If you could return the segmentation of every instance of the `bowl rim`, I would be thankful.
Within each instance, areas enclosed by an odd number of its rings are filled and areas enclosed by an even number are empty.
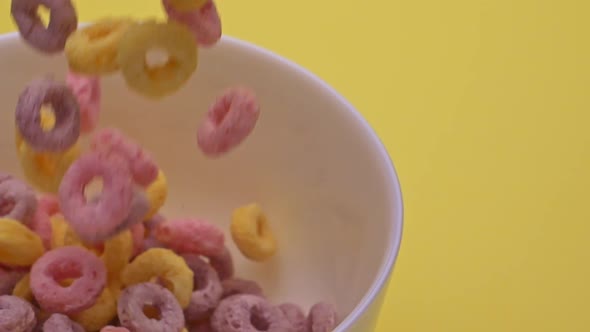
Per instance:
[[[382,141],[368,122],[354,106],[325,81],[304,67],[274,52],[250,42],[227,35],[223,35],[220,43],[228,44],[255,53],[303,75],[308,80],[314,83],[346,107],[346,111],[361,125],[362,129],[372,142],[373,147],[377,150],[381,160],[386,164],[386,175],[388,179],[388,191],[393,193],[396,201],[391,206],[400,207],[389,212],[393,216],[390,221],[393,227],[389,235],[389,246],[386,250],[386,255],[373,282],[360,301],[350,313],[333,332],[344,332],[350,329],[368,310],[371,305],[379,300],[379,296],[384,294],[400,251],[404,220],[404,206],[400,181],[392,159]],[[20,36],[18,32],[0,33],[0,45],[20,40]],[[80,26],[85,26],[89,23],[80,23]]]

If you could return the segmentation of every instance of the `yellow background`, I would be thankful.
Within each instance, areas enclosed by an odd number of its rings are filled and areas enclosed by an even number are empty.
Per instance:
[[[401,253],[377,331],[471,331],[590,331],[590,63],[590,0],[382,0],[370,1],[334,0],[218,0],[226,34],[237,36],[273,50],[311,69],[347,97],[369,120],[388,147],[401,177],[406,207],[405,231]],[[161,12],[158,0],[77,0],[81,20],[94,19],[109,12],[133,14],[141,18]],[[7,0],[0,0],[0,32],[12,30]]]

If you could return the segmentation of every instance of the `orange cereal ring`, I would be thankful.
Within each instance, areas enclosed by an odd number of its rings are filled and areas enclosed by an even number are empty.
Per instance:
[[[70,35],[65,45],[65,53],[71,70],[78,73],[91,76],[111,73],[116,71],[120,68],[117,59],[118,48],[122,37],[130,26],[134,23],[130,18],[110,18],[104,18],[85,28],[79,29]]]
[[[128,286],[151,281],[155,278],[159,279],[163,285],[171,291],[175,296],[182,308],[186,308],[189,304],[194,284],[193,273],[186,263],[184,259],[170,250],[161,248],[152,248],[137,256],[134,261],[127,265],[121,275],[121,279],[124,285]]]
[[[153,21],[132,25],[124,35],[119,45],[118,60],[123,75],[129,87],[147,96],[155,98],[161,98],[179,89],[192,75],[197,68],[198,56],[198,48],[190,31],[184,26],[175,22],[158,23]],[[153,62],[163,62],[163,64],[152,65],[148,56],[155,50],[167,52],[167,60]]]

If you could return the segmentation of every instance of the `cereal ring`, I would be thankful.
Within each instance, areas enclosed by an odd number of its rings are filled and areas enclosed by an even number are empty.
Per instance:
[[[47,213],[49,217],[50,217],[60,212],[59,201],[57,197],[53,195],[44,194],[46,195],[41,195],[38,199],[38,209],[40,209]]]
[[[95,243],[103,240],[115,234],[121,224],[129,214],[133,197],[132,181],[127,167],[120,160],[103,158],[96,154],[91,153],[82,156],[74,163],[65,174],[59,189],[60,206],[66,219],[77,234],[84,242]],[[101,177],[103,181],[102,193],[95,203],[87,203],[83,189],[96,177]]]
[[[195,290],[192,292],[190,304],[184,311],[186,320],[190,322],[196,322],[209,317],[218,304],[221,299],[222,293],[222,287],[216,271],[208,264],[197,255],[184,255],[183,257],[187,264],[194,274],[194,284]]]
[[[105,265],[101,260],[89,251],[81,247],[75,246],[57,248],[48,252],[36,261],[31,269],[30,286],[35,298],[43,310],[50,312],[57,312],[67,314],[74,314],[90,308],[96,301],[106,284],[107,276]],[[59,282],[69,278],[76,278],[69,287],[62,287]]]
[[[124,285],[128,286],[150,281],[151,279],[156,277],[162,279],[164,284],[173,292],[182,308],[186,308],[189,303],[194,284],[193,281],[193,273],[186,263],[183,258],[177,255],[171,250],[159,248],[154,248],[144,252],[135,258],[131,263],[126,266],[121,275],[121,279]]]
[[[72,147],[76,142],[80,134],[80,116],[79,107],[76,98],[70,90],[65,84],[59,83],[49,78],[35,79],[26,87],[20,95],[17,103],[16,112],[16,123],[18,127],[20,135],[36,150],[40,151],[59,152],[64,151]],[[45,131],[41,126],[41,109],[43,105],[51,105],[53,111],[55,116],[55,125],[50,131]]]
[[[82,76],[70,71],[67,73],[66,80],[66,85],[69,87],[76,98],[79,106],[80,116],[80,129],[81,133],[88,133],[94,130],[98,123],[101,104],[101,92],[100,79],[96,77]]]
[[[133,225],[130,229],[132,240],[133,245],[131,257],[134,257],[140,254],[143,250],[143,244],[145,232],[145,226],[142,222],[137,224]]]
[[[65,44],[65,52],[70,69],[75,72],[86,75],[102,75],[112,73],[120,69],[117,60],[117,53],[119,45],[123,36],[127,30],[134,22],[128,18],[104,18],[85,28],[79,29],[70,35]]]
[[[270,228],[269,224],[265,215],[261,209],[257,204],[251,204],[239,208],[235,210],[232,216],[232,222],[230,227],[231,235],[239,250],[248,258],[257,261],[263,261],[273,256],[277,250],[277,242]]]
[[[102,332],[128,332],[130,331],[126,328],[122,327],[106,326],[99,331]]]
[[[166,201],[168,193],[167,179],[165,175],[162,170],[159,170],[157,178],[147,187],[146,192],[148,199],[150,203],[150,209],[144,219],[151,219],[160,209]]]
[[[111,284],[116,281],[119,281],[123,270],[127,266],[132,254],[132,237],[130,231],[124,231],[106,241],[104,246],[104,250],[101,256],[101,259],[106,267],[108,275],[106,283]]]
[[[224,235],[221,229],[210,223],[200,219],[179,219],[162,223],[156,226],[154,233],[156,238],[167,247],[181,254],[198,254],[208,256],[213,256],[221,253],[224,249]]]
[[[226,153],[235,148],[245,140],[251,133],[255,127],[259,117],[260,109],[255,95],[251,90],[241,87],[237,87],[225,91],[210,107],[207,113],[206,118],[199,127],[197,133],[197,142],[199,147],[204,154],[210,157],[216,157]]]
[[[221,302],[215,311],[211,319],[211,324],[214,330],[228,332],[257,332],[261,331],[272,332],[292,332],[290,323],[285,317],[281,310],[273,306],[266,300],[260,297],[249,295],[236,295],[223,300]]]
[[[30,288],[30,273],[27,273],[17,282],[12,292],[12,295],[18,297],[31,303],[33,302],[33,296],[32,292]]]
[[[78,22],[76,12],[70,0],[12,0],[11,13],[22,37],[26,41],[32,46],[39,50],[50,54],[60,52],[64,49],[66,41],[70,34],[76,30]],[[46,6],[50,11],[50,20],[46,29],[37,12],[39,6]]]
[[[98,331],[112,320],[117,314],[117,306],[116,299],[109,288],[105,288],[93,306],[77,314],[71,316],[72,319],[83,327],[85,331],[89,331],[91,332]]]
[[[77,323],[72,321],[69,317],[59,313],[55,313],[48,318],[43,325],[43,332],[85,332],[83,327]]]
[[[178,10],[183,11],[188,11],[198,9],[203,7],[208,1],[209,0],[171,0],[170,3],[175,8]]]
[[[284,303],[278,306],[292,326],[293,332],[307,332],[307,320],[305,314],[301,308],[301,307],[295,304],[291,303]]]
[[[211,326],[209,319],[204,321],[200,322],[192,325],[189,327],[188,332],[215,332]]]
[[[0,295],[11,295],[15,287],[25,274],[25,272],[17,270],[12,270],[0,267]]]
[[[35,314],[31,305],[20,298],[8,295],[0,296],[0,310],[1,314],[0,323],[0,331],[7,332],[31,332],[36,323]]]
[[[48,214],[45,209],[37,208],[37,209],[30,224],[29,223],[29,228],[34,232],[41,238],[44,248],[48,250],[51,249],[52,231],[52,225]]]
[[[330,304],[324,302],[320,302],[312,306],[308,318],[308,331],[313,332],[330,332],[334,330],[338,324],[337,312],[334,306]]]
[[[187,28],[174,22],[161,23],[153,22],[146,22],[130,27],[119,45],[118,60],[123,75],[129,87],[149,97],[160,98],[172,93],[184,85],[196,70],[198,59],[198,51],[192,35]],[[146,63],[148,52],[154,49],[164,49],[168,54],[168,60],[162,66],[150,66]]]
[[[29,224],[32,220],[35,214],[37,207],[37,200],[34,191],[22,181],[13,178],[0,182],[0,218],[7,218],[20,221],[25,224]]]
[[[14,266],[31,266],[37,259],[43,255],[44,249],[41,238],[35,233],[19,222],[11,219],[0,219],[0,264],[4,264]]]
[[[220,280],[224,280],[233,277],[234,273],[234,269],[233,260],[231,254],[227,248],[228,247],[224,247],[224,248],[220,253],[216,255],[208,256],[209,264],[215,269],[218,274]]]
[[[73,162],[77,159],[81,152],[80,146],[77,142],[73,147],[62,153],[54,153],[40,152],[33,150],[27,143],[22,142],[18,147],[19,162],[28,181],[41,191],[48,193],[57,193],[60,184],[64,174]]]
[[[158,168],[152,156],[138,144],[129,139],[120,131],[114,128],[104,128],[98,132],[93,136],[90,144],[93,151],[105,157],[117,156],[124,160],[128,165],[135,182],[142,186],[146,186],[152,183],[158,177]]]
[[[185,323],[182,310],[173,294],[165,288],[159,285],[152,283],[142,283],[126,288],[121,294],[118,303],[117,312],[122,325],[132,332],[148,332],[171,331],[179,331],[183,328]],[[152,309],[158,319],[154,319],[147,314],[148,308]]]
[[[200,8],[196,8],[186,11],[180,10],[174,2],[183,1],[185,0],[163,0],[163,6],[170,20],[186,25],[193,34],[196,41],[200,46],[207,47],[213,46],[215,44],[219,41],[222,35],[222,26],[215,2],[211,0],[200,0],[203,4]]]
[[[224,280],[221,282],[223,290],[222,298],[224,299],[231,296],[236,295],[246,294],[255,296],[264,297],[262,288],[254,281],[247,280],[238,278],[232,278]]]

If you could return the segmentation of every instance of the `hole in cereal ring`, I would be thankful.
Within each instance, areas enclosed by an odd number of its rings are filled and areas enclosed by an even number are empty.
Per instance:
[[[145,304],[142,309],[145,316],[151,319],[160,320],[161,318],[161,313],[158,307],[155,306],[150,304]]]
[[[103,181],[101,177],[95,177],[85,186],[84,191],[84,195],[87,201],[92,201],[97,200],[100,196],[102,192],[103,188]]]
[[[257,231],[257,235],[262,237],[265,233],[266,227],[266,221],[263,216],[258,216],[256,220]]]
[[[11,197],[0,197],[0,216],[4,216],[9,214],[14,208],[16,203],[14,199]]]
[[[170,57],[169,53],[166,49],[158,47],[154,47],[146,52],[145,59],[145,70],[150,79],[155,80],[166,80],[169,76],[174,75],[174,70],[180,65],[174,58]]]
[[[260,308],[256,307],[253,307],[251,311],[250,320],[251,325],[259,331],[268,331],[270,324],[264,316]]]
[[[74,263],[68,263],[66,264],[56,264],[55,268],[57,269],[54,275],[54,279],[60,286],[64,287],[68,287],[74,283],[78,279],[82,276],[81,265]]]
[[[46,28],[48,27],[51,17],[51,11],[45,6],[41,4],[37,7],[37,15],[42,25]]]
[[[56,118],[54,110],[51,104],[44,104],[41,106],[40,113],[40,125],[42,129],[44,132],[48,132],[52,130],[55,126],[56,122]]]

